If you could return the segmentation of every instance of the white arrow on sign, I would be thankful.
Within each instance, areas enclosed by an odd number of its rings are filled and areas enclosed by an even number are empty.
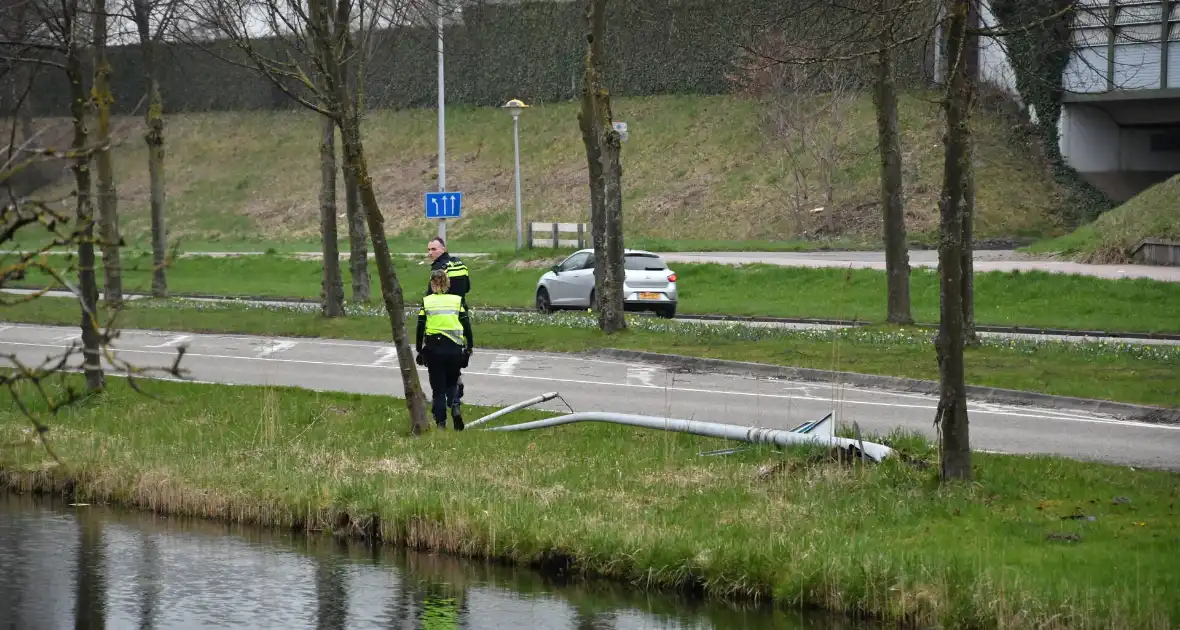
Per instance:
[[[431,201],[431,202],[435,209],[435,214],[439,214],[438,207],[438,202],[437,198],[433,197],[432,196]],[[445,209],[444,207],[444,211],[445,213]]]

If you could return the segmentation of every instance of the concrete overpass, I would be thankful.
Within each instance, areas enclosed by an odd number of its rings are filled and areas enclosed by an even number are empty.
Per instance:
[[[1114,199],[1122,201],[1150,186],[1180,172],[1180,0],[1083,0],[1086,10],[1078,14],[1073,31],[1075,50],[1064,75],[1065,96],[1060,126],[1060,147],[1067,163]]]
[[[1080,9],[1072,29],[1074,51],[1063,75],[1063,109],[1059,124],[1059,147],[1067,163],[1116,201],[1124,201],[1152,185],[1180,172],[1180,0],[1080,0]],[[981,43],[980,80],[1003,89],[1021,103],[1009,50],[1002,38],[985,38]],[[981,19],[985,26],[999,26],[986,0],[982,2]],[[940,84],[946,70],[938,50],[934,59],[935,80]]]

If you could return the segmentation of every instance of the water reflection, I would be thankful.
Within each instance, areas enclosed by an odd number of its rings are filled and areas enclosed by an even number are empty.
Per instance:
[[[602,583],[570,585],[556,583],[538,573],[439,556],[345,543],[324,537],[302,537],[269,530],[89,506],[74,507],[0,493],[0,628],[316,628],[320,629],[383,628],[402,630],[532,628],[583,630],[627,630],[639,628],[725,628],[827,630],[851,627],[829,617],[814,617],[639,593],[625,586]]]

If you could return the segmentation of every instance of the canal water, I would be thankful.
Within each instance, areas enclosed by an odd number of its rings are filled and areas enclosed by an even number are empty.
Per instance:
[[[337,542],[328,537],[298,535],[267,529],[93,506],[78,506],[0,492],[0,629],[51,630],[69,628],[309,628],[478,629],[545,630],[720,629],[845,630],[854,626],[831,616],[778,611],[645,593],[622,585],[598,582],[572,584],[556,582],[537,572],[442,556]]]

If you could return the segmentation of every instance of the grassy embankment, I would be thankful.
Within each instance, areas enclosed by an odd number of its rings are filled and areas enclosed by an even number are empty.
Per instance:
[[[609,337],[598,331],[592,318],[584,315],[477,314],[474,323],[478,348],[575,352],[607,347],[934,380],[938,375],[931,330],[879,328],[844,331],[798,331],[738,325],[702,325],[632,316],[629,331]],[[1168,347],[987,341],[967,350],[967,380],[969,384],[1180,408],[1180,349]],[[314,305],[282,307],[252,307],[230,304],[167,301],[163,302],[133,302],[119,315],[119,327],[185,331],[338,338],[389,341],[388,321],[380,307],[369,307],[350,317],[328,320],[319,316]],[[62,298],[45,298],[6,308],[0,313],[4,321],[76,326],[79,314],[76,301]]]
[[[1096,220],[1067,235],[1030,246],[1029,251],[1039,253],[1055,253],[1078,261],[1092,263],[1123,263],[1129,261],[1133,247],[1145,238],[1180,240],[1180,174],[1148,189],[1116,208],[1105,213]]]
[[[776,137],[766,125],[768,105],[729,96],[669,96],[617,99],[613,104],[616,118],[627,121],[632,132],[626,147],[625,227],[629,246],[665,249],[799,249],[828,245],[865,246],[880,242],[875,121],[870,94],[855,101],[834,129],[819,123],[809,127],[808,148],[835,139],[840,149],[830,172],[835,198],[826,202],[819,168],[800,138]],[[320,123],[315,115],[302,111],[181,114],[168,116],[168,236],[190,250],[317,249]],[[447,223],[457,251],[497,250],[514,241],[513,145],[510,119],[497,108],[447,107],[447,187],[464,193],[464,217]],[[423,192],[437,190],[437,121],[435,109],[368,112],[365,143],[376,189],[396,250],[418,251],[436,226],[423,218]],[[1056,187],[1032,155],[1010,142],[1005,119],[983,110],[975,120],[978,193],[976,234],[978,238],[1041,236],[1058,231]],[[576,122],[577,103],[556,103],[532,107],[521,121],[522,202],[527,221],[586,221],[589,208],[584,150]],[[923,94],[903,95],[899,109],[906,182],[907,221],[912,238],[929,243],[937,229],[937,197],[941,178],[943,118],[936,101]],[[123,235],[132,246],[147,248],[149,231],[147,159],[144,143],[127,141],[114,151]],[[123,126],[133,135],[139,122],[136,118]],[[56,192],[68,192],[69,181],[61,181]]]
[[[64,464],[51,463],[22,418],[9,404],[0,413],[0,450],[0,483],[11,488],[69,493],[77,501],[119,503],[144,509],[345,535],[378,534],[383,542],[615,578],[641,587],[690,589],[715,597],[772,597],[782,606],[810,605],[912,622],[920,627],[1171,628],[1180,622],[1180,574],[1173,565],[1180,552],[1180,526],[1173,509],[1180,495],[1180,476],[1168,473],[1049,458],[975,455],[977,483],[937,488],[934,470],[895,461],[861,469],[813,460],[814,452],[757,448],[726,457],[699,457],[698,452],[725,446],[717,440],[616,427],[582,425],[522,434],[450,432],[408,439],[403,406],[384,397],[318,393],[292,389],[149,383],[156,400],[133,394],[121,379],[111,379],[109,394],[52,417],[49,438]],[[933,450],[920,440],[897,435],[894,445],[922,461],[934,462]],[[521,412],[518,419],[536,418],[539,412]]]
[[[1180,333],[1180,319],[1175,310],[1180,301],[1180,284],[1138,279],[1113,280],[1038,272],[991,272],[975,274],[976,320],[979,324],[1094,330]],[[873,322],[885,322],[885,273],[873,270],[811,269],[767,265],[673,264],[669,266],[677,273],[681,313],[693,313],[851,319]],[[172,293],[229,296],[297,297],[319,299],[322,270],[319,262],[269,255],[231,258],[184,257],[173,262],[169,270],[169,286]],[[468,258],[474,289],[469,301],[476,307],[533,307],[536,281],[554,259],[515,260],[508,256]],[[919,322],[937,322],[939,305],[938,275],[934,270],[914,269],[911,282],[914,318]],[[145,255],[124,259],[124,288],[128,291],[151,292],[151,258]],[[417,300],[428,278],[424,255],[421,259],[394,259],[410,300]],[[48,286],[50,278],[30,271],[21,286]],[[371,262],[374,297],[379,295],[375,264]],[[345,269],[346,296],[350,281]]]

